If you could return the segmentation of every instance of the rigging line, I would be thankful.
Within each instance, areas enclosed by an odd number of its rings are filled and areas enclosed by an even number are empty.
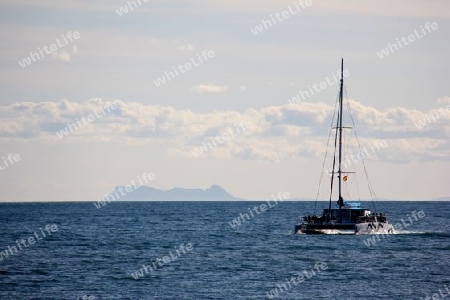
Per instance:
[[[367,183],[370,195],[372,197],[372,201],[371,201],[373,205],[375,213],[376,213],[376,206],[374,200],[377,201],[377,197],[372,187],[367,170],[365,164],[364,158],[362,159],[361,159],[363,166],[364,171],[367,181]],[[353,117],[352,112],[349,101],[347,101],[347,106],[352,124],[353,125],[356,139],[359,149],[360,152],[361,150],[361,146],[357,133],[355,123]],[[345,91],[347,97],[348,97],[346,88]]]
[[[357,200],[360,200],[360,196],[359,185],[356,167],[350,159],[348,155],[345,155],[345,160],[343,164],[344,168],[348,171],[353,171],[354,173],[350,180],[345,183],[346,189],[346,193],[347,199],[353,199],[353,194],[356,189]],[[358,147],[354,141],[353,129],[348,131],[344,131],[344,144],[345,146],[344,153],[352,153],[353,155],[353,150]]]
[[[334,177],[334,173],[336,161],[337,142],[338,130],[335,130],[335,134],[334,151],[333,160],[332,171],[331,184],[330,182],[331,187],[330,189],[329,208],[327,218],[327,220],[328,222],[331,217],[331,201],[333,190]],[[338,124],[341,117],[342,117],[338,111],[337,125]],[[341,175],[340,173],[339,176]]]
[[[323,178],[323,174],[324,174],[326,160],[328,153],[329,144],[332,131],[330,129],[327,141],[327,144],[325,156],[322,165],[322,169],[321,174],[319,179],[319,183],[318,190],[316,196],[314,207],[314,215],[316,212],[316,207],[318,199],[320,193],[320,189]],[[336,109],[338,101],[338,98],[336,98],[335,107],[333,111],[333,116],[332,118],[330,127],[332,127],[336,116]]]
[[[355,176],[356,186],[358,198],[358,201],[361,201],[359,185],[358,178],[359,177]]]

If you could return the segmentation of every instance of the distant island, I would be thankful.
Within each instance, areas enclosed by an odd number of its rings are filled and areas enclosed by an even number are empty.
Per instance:
[[[108,194],[98,202],[125,201],[248,201],[248,199],[238,198],[232,195],[219,185],[213,185],[209,188],[203,189],[174,188],[169,190],[163,190],[148,186],[129,186],[116,186],[113,191]],[[303,198],[292,198],[288,201],[315,201],[315,199]],[[450,197],[443,197],[439,198],[421,201],[449,201]],[[409,200],[391,200],[380,198],[376,201],[411,201]],[[374,201],[374,199],[361,199],[362,202],[369,201]],[[320,201],[329,201],[321,199]],[[257,200],[261,202],[265,200]]]
[[[116,198],[110,200],[129,201],[190,201],[188,200],[197,201],[241,201],[246,199],[237,198],[229,193],[219,185],[213,185],[207,189],[197,189],[175,188],[168,190],[162,190],[147,186],[140,186],[126,190],[126,186],[117,186],[109,195],[104,198],[105,200],[108,196]]]
[[[432,201],[450,201],[450,197],[442,197],[438,198],[431,200]]]

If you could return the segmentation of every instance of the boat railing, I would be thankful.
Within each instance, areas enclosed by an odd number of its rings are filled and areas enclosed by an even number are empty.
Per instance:
[[[386,216],[381,213],[379,215],[375,214],[374,214],[367,216],[361,216],[357,217],[357,221],[358,223],[369,222],[380,222],[384,223],[387,221]]]

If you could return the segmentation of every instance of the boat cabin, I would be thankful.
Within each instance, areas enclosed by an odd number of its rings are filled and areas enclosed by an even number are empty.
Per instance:
[[[367,209],[359,208],[347,208],[345,207],[340,210],[338,208],[334,209],[324,209],[323,214],[321,218],[325,220],[334,221],[338,221],[339,219],[339,212],[341,217],[341,222],[339,223],[357,223],[357,220],[371,215],[371,211]]]
[[[304,218],[307,223],[317,224],[321,224],[331,222],[337,222],[345,224],[357,223],[362,220],[366,220],[372,217],[372,214],[370,210],[361,207],[360,203],[356,202],[348,202],[344,201],[341,209],[337,208],[328,209],[324,209],[322,216],[308,216]],[[339,219],[339,213],[341,217]]]

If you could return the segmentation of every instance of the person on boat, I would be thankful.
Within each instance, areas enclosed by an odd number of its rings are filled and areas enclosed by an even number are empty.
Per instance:
[[[324,211],[322,215],[323,216],[321,216],[319,221],[322,223],[324,223],[326,219],[326,215]]]

